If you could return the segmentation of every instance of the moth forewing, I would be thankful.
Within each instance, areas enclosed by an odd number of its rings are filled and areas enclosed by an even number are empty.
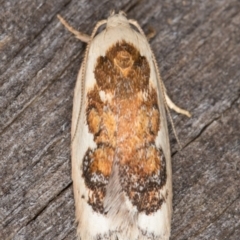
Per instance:
[[[126,240],[167,240],[170,236],[170,231],[172,208],[172,192],[171,159],[165,108],[165,93],[159,82],[158,72],[155,59],[145,36],[132,28],[124,14],[111,14],[107,21],[106,28],[96,36],[92,36],[85,60],[78,75],[74,96],[72,122],[72,174],[76,211],[76,219],[78,223],[78,237],[83,240],[111,239]]]
[[[82,161],[85,153],[89,147],[95,148],[95,144],[92,135],[88,133],[88,129],[86,121],[86,116],[84,107],[82,107],[86,105],[86,97],[80,96],[87,91],[82,91],[83,81],[87,81],[81,77],[83,76],[82,67],[79,72],[75,88],[73,105],[72,124],[71,134],[74,138],[72,142],[72,173],[73,185],[76,213],[76,220],[78,224],[77,234],[80,239],[86,239],[95,240],[98,235],[104,234],[109,231],[109,226],[107,218],[98,214],[94,212],[88,204],[86,200],[89,195],[88,190],[85,184],[83,177]],[[80,109],[83,109],[80,113]]]

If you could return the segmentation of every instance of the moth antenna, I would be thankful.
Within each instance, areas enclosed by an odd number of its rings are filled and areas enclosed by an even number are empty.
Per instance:
[[[178,137],[173,121],[169,108],[167,103],[166,96],[165,88],[162,80],[160,74],[159,69],[157,67],[157,62],[155,56],[153,54],[152,49],[151,51],[153,56],[153,60],[157,74],[157,77],[160,84],[161,89],[163,93],[163,95],[164,105],[167,111],[168,116],[170,120],[171,125],[176,139],[178,143],[180,150],[182,149],[182,145]]]
[[[115,10],[111,9],[113,10],[110,10],[110,16],[116,15],[115,14]]]
[[[67,21],[58,14],[57,16],[60,22],[64,25],[67,30],[74,34],[76,38],[77,38],[83,42],[84,42],[88,43],[90,40],[90,36],[86,34],[80,32],[75,29],[67,23]]]
[[[155,69],[157,73],[157,78],[160,85],[161,90],[163,93],[163,97],[164,105],[166,109],[168,116],[170,120],[171,125],[176,139],[180,149],[181,151],[182,147],[182,146],[177,134],[169,109],[166,98],[166,93],[165,88],[163,82],[161,78],[156,59],[155,55],[154,55],[152,50],[151,47],[150,47],[152,55],[155,68]],[[132,20],[134,19],[129,19],[129,23],[130,23],[135,26],[142,35],[148,40],[147,37],[144,32],[140,26],[137,22],[138,21]]]
[[[119,11],[119,15],[122,15],[126,17],[128,15],[123,11]]]

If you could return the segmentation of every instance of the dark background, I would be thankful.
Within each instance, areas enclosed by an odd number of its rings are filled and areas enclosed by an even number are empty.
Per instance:
[[[108,17],[110,10],[124,10],[129,17],[138,21],[147,34],[152,27],[156,30],[156,35],[150,42],[160,68],[162,78],[170,96],[175,103],[191,112],[193,116],[189,118],[172,112],[173,119],[180,139],[184,147],[180,153],[170,127],[173,174],[173,203],[172,240],[208,240],[238,240],[240,235],[240,12],[240,2],[236,0],[217,0],[213,1],[179,0],[160,1],[154,0],[89,1],[77,0],[56,0],[42,1],[20,0],[0,1],[0,164],[0,239],[75,239],[74,206],[71,177],[70,140],[71,113],[74,87],[86,45],[78,40],[61,25],[56,16],[60,14],[75,28],[86,33],[90,34],[97,21]]]

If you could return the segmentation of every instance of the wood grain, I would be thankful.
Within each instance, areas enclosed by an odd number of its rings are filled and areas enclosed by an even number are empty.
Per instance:
[[[236,0],[208,1],[172,0],[140,0],[103,1],[63,0],[44,1],[16,0],[11,1],[3,0],[0,3],[0,131],[0,239],[75,239],[74,204],[72,189],[70,154],[70,131],[73,90],[86,45],[74,38],[59,22],[55,15],[60,14],[74,27],[89,34],[98,20],[106,18],[112,9],[125,11],[129,18],[135,18],[147,33],[150,27],[154,28],[157,34],[150,42],[157,59],[168,93],[175,103],[191,111],[193,117],[189,118],[172,113],[175,125],[184,149],[179,152],[173,135],[171,133],[173,174],[174,206],[171,240],[199,239],[197,240],[217,239],[238,240],[240,235],[240,72],[240,2]]]

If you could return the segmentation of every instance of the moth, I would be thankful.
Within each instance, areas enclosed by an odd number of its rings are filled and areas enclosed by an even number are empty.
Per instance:
[[[60,21],[81,40],[88,43],[85,56],[78,75],[74,95],[71,132],[72,136],[72,177],[76,211],[77,231],[78,238],[82,240],[167,240],[170,236],[172,209],[172,184],[171,157],[165,108],[170,107],[181,113],[190,116],[188,111],[178,108],[168,97],[161,79],[154,55],[142,30],[136,21],[127,19],[124,13],[111,14],[107,20],[99,21],[90,37],[74,30],[65,20],[59,16]],[[98,34],[99,27],[104,25],[105,29]]]

